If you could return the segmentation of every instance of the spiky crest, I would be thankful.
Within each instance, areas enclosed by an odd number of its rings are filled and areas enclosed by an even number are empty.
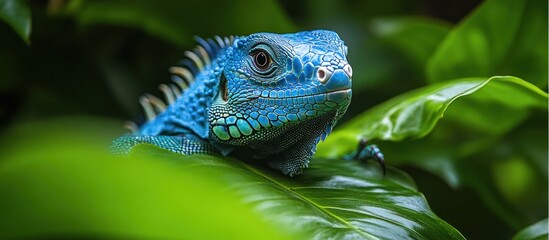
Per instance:
[[[198,44],[192,51],[185,51],[183,55],[187,57],[181,61],[181,66],[174,66],[169,68],[169,71],[172,75],[171,79],[173,83],[168,85],[166,84],[160,84],[159,88],[164,95],[165,101],[147,93],[140,97],[139,101],[144,110],[147,121],[151,121],[155,119],[157,115],[166,109],[166,107],[175,102],[178,97],[193,83],[196,76],[215,59],[221,50],[233,44],[234,40],[234,36],[224,37],[215,36],[213,39],[205,39],[198,37],[194,37]],[[139,131],[136,123],[132,122],[127,122],[124,126],[133,133]]]

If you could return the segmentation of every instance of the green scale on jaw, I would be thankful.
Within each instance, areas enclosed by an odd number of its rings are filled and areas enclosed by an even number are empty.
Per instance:
[[[248,136],[252,134],[254,130],[259,130],[261,127],[257,121],[253,119],[249,118],[247,120],[233,116],[230,116],[226,118],[222,118],[218,119],[216,123],[219,124],[212,127],[213,132],[219,139],[224,140],[228,140],[232,138],[238,138],[242,136]]]

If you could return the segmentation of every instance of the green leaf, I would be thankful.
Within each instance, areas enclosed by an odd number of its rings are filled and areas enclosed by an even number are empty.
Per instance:
[[[466,186],[475,190],[487,205],[511,226],[519,227],[529,220],[528,214],[537,209],[523,209],[514,202],[529,202],[528,206],[538,206],[538,194],[523,195],[527,192],[540,192],[543,197],[543,187],[536,182],[545,183],[542,176],[547,176],[543,171],[547,168],[538,168],[536,164],[527,163],[524,158],[519,158],[514,149],[524,144],[530,148],[539,144],[522,143],[517,136],[505,141],[500,139],[529,117],[532,108],[547,111],[547,94],[531,84],[515,77],[493,77],[489,79],[476,78],[470,79],[460,79],[437,83],[396,97],[354,118],[337,130],[323,143],[319,144],[317,156],[338,158],[355,150],[358,139],[396,141],[409,140],[404,142],[379,142],[389,163],[393,165],[412,165],[428,171],[442,178],[452,187]],[[516,165],[516,160],[522,168],[522,173],[513,167],[513,172],[505,172],[507,164]],[[523,173],[534,174],[528,178],[513,178]],[[502,182],[502,178],[512,180],[514,185]],[[526,139],[538,139],[529,135]],[[535,132],[547,132],[539,129]],[[516,144],[504,144],[511,141]],[[444,121],[439,121],[444,115]],[[436,129],[430,134],[436,124]]]
[[[450,32],[430,59],[427,70],[427,74],[429,81],[433,82],[459,78],[480,76],[485,77],[496,75],[513,75],[527,80],[542,88],[547,86],[548,57],[547,40],[547,1],[543,0],[488,0]]]
[[[548,233],[548,220],[547,218],[545,219],[540,221],[524,229],[516,234],[513,238],[513,240],[539,240],[548,239],[549,234]]]
[[[106,142],[97,142],[109,135],[108,130],[115,130],[121,123],[95,118],[68,118],[21,125],[11,130],[1,141],[3,157],[0,162],[0,208],[2,214],[0,220],[0,239],[42,238],[62,238],[73,239],[84,238],[167,239],[293,239],[291,234],[279,231],[247,206],[222,183],[207,175],[202,175],[173,164],[143,156],[139,158],[116,158],[106,152]]]
[[[366,168],[359,163],[340,160],[314,159],[303,175],[295,178],[289,178],[262,166],[250,165],[234,159],[225,159],[211,156],[197,157],[186,157],[148,146],[140,146],[135,151],[155,155],[157,159],[175,160],[179,159],[194,171],[207,176],[216,176],[229,184],[226,186],[237,192],[248,203],[267,217],[280,224],[286,224],[289,229],[299,229],[313,238],[318,239],[335,238],[339,239],[350,238],[383,239],[418,238],[461,239],[459,232],[432,213],[423,195],[413,188],[414,184],[405,173],[391,168],[387,176],[383,177],[376,168]]]
[[[25,0],[0,0],[0,18],[10,25],[25,42],[29,45],[29,38],[31,30],[31,20],[30,11]]]
[[[435,19],[413,16],[403,16],[399,17],[392,17],[380,18],[373,20],[370,24],[370,28],[374,35],[389,43],[399,50],[405,57],[409,59],[414,69],[424,69],[428,60],[439,44],[444,38],[450,30],[450,25]]]
[[[146,145],[137,146],[128,158],[113,159],[102,154],[96,148],[84,147],[77,143],[90,140],[72,137],[77,133],[65,120],[48,124],[41,123],[5,136],[1,150],[11,149],[4,161],[0,163],[0,189],[2,196],[10,196],[0,198],[0,210],[5,221],[0,222],[0,231],[10,237],[84,237],[89,236],[112,237],[161,237],[196,236],[202,238],[245,238],[280,239],[283,233],[297,231],[304,238],[324,239],[331,238],[401,239],[405,238],[428,239],[463,239],[460,233],[433,213],[422,194],[417,191],[412,180],[403,172],[390,167],[387,177],[382,176],[378,169],[366,167],[357,162],[314,159],[303,175],[295,178],[284,176],[261,165],[250,164],[231,158],[202,155],[184,156]],[[91,119],[72,123],[82,129],[79,134],[96,135],[111,128]],[[254,214],[262,216],[259,220]]]
[[[223,1],[213,3],[215,7],[198,0],[190,1],[164,0],[160,1],[132,0],[98,1],[79,0],[71,2],[67,12],[74,15],[83,25],[101,24],[129,26],[144,30],[150,34],[167,40],[179,47],[184,47],[192,42],[192,37],[196,35],[207,37],[215,35],[232,35],[247,34],[264,31],[284,32],[296,30],[295,28],[274,1],[265,1],[259,2],[248,0],[243,0],[227,2]],[[212,24],[213,21],[222,21],[217,23]]]
[[[523,111],[527,111],[529,107],[547,108],[547,94],[528,82],[514,77],[493,77],[488,79],[476,78],[459,79],[435,84],[400,95],[357,116],[332,133],[323,143],[319,144],[317,156],[328,157],[340,157],[353,151],[359,138],[364,138],[370,140],[382,139],[380,140],[398,141],[408,138],[421,138],[429,133],[443,116],[447,108],[457,99],[472,94],[475,99],[486,102],[500,104],[509,116],[524,116]],[[477,101],[465,105],[460,112],[456,112],[454,120],[469,122],[472,126],[482,128],[497,121],[500,126],[489,129],[497,133],[507,130],[520,120],[513,117],[501,119],[501,115],[482,114],[485,108],[478,109]],[[470,118],[472,114],[476,118]]]

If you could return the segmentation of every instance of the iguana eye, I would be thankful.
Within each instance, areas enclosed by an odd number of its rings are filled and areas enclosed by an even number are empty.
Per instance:
[[[262,78],[271,78],[278,68],[278,64],[276,60],[276,52],[268,45],[263,43],[259,43],[253,47],[249,50],[249,58],[246,59],[251,69],[257,77]]]
[[[253,55],[254,65],[260,70],[267,70],[270,66],[272,62],[272,60],[270,56],[266,51],[262,50],[259,50],[253,53]]]

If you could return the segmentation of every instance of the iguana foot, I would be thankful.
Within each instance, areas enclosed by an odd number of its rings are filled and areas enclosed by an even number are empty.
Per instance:
[[[384,175],[386,174],[386,169],[384,156],[383,154],[377,145],[373,144],[369,145],[367,145],[367,140],[365,139],[361,139],[358,145],[357,150],[343,158],[346,160],[357,160],[366,161],[372,159],[378,162],[378,163],[381,167]]]

